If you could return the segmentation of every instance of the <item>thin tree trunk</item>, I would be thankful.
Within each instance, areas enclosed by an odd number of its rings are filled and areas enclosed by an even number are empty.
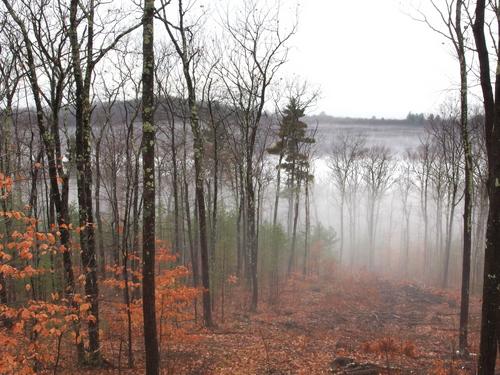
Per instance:
[[[310,204],[309,181],[306,181],[305,186],[305,235],[304,254],[303,275],[306,276],[308,271],[309,248],[310,223]]]
[[[235,167],[236,191],[236,204],[238,208],[236,227],[237,247],[237,277],[241,278],[243,271],[243,267],[244,257],[243,252],[242,229],[243,208],[244,204],[244,197],[242,187],[240,192],[240,188],[241,181],[238,177],[239,172],[239,168]],[[240,193],[238,195],[238,190]]]
[[[117,187],[117,177],[118,173],[116,165],[116,156],[113,155],[112,167],[111,176],[111,201],[113,217],[112,231],[113,253],[113,266],[117,268],[120,264],[120,231],[121,233],[120,224],[120,216],[118,200]]]
[[[202,164],[203,146],[198,121],[198,116],[194,100],[190,106],[192,111],[191,116],[192,128],[194,135],[194,153],[195,175],[195,194],[197,202],[199,230],[199,235],[201,259],[201,272],[203,289],[203,306],[205,326],[209,327],[213,326],[210,291],[209,266],[208,253],[207,228],[205,206],[205,198],[203,186],[203,181]]]
[[[280,153],[277,167],[276,188],[274,207],[273,216],[273,226],[275,227],[277,224],[277,218],[279,201],[281,184],[281,166],[283,157],[283,153]]]
[[[423,210],[424,232],[424,275],[428,275],[428,267],[430,258],[429,239],[429,234],[428,203],[427,182],[425,182],[423,197]]]
[[[214,169],[214,177],[213,182],[214,186],[213,190],[212,211],[212,218],[211,239],[210,243],[211,247],[210,251],[212,262],[215,266],[215,259],[217,240],[217,220],[218,198],[219,167],[219,152],[217,127],[215,123],[212,106],[211,102],[209,102],[209,108],[213,131],[213,143],[214,153],[213,157]]]
[[[11,148],[11,140],[12,136],[11,132],[12,124],[12,103],[9,97],[4,111],[4,115],[0,118],[1,124],[0,122],[2,132],[1,134],[3,139],[0,142],[0,171],[7,177],[11,177],[11,162],[10,157],[12,149]],[[4,274],[0,272],[0,303],[7,304],[8,300],[7,293],[7,285]],[[7,249],[7,242],[12,230],[12,225],[10,217],[5,217],[4,220],[5,234],[2,236],[3,240],[3,249]],[[11,195],[7,195],[7,190],[3,187],[0,191],[0,196],[6,196],[6,199],[1,199],[2,205],[2,210],[5,212],[12,210],[11,202],[12,203]]]
[[[247,203],[246,206],[247,211],[246,213],[248,229],[247,238],[248,243],[247,246],[249,258],[249,266],[252,289],[250,311],[254,312],[257,310],[258,296],[258,288],[257,269],[258,263],[257,254],[258,248],[256,226],[256,215],[255,194],[253,181],[252,154],[254,153],[247,150],[246,161],[245,190]]]
[[[473,290],[478,293],[482,284],[482,273],[484,266],[485,229],[487,220],[489,199],[488,198],[488,190],[487,186],[481,186],[477,195],[479,196],[479,208],[476,219],[477,223],[475,233],[475,245],[476,243],[474,254],[474,271],[472,279],[473,281]]]
[[[446,241],[445,254],[444,272],[443,273],[442,288],[447,288],[448,284],[449,269],[449,265],[451,253],[451,244],[453,229],[454,217],[456,202],[456,197],[457,187],[456,184],[453,188],[450,205],[449,217],[447,219]]]
[[[77,33],[78,23],[77,16],[79,5],[78,0],[70,0],[70,15],[69,36],[71,47],[72,66],[75,89],[75,114],[76,130],[75,134],[76,142],[77,183],[78,193],[80,236],[81,258],[85,276],[85,294],[90,305],[90,312],[95,318],[88,321],[88,332],[90,359],[91,364],[98,366],[101,362],[99,335],[99,323],[98,290],[95,249],[95,232],[94,225],[91,187],[92,181],[91,138],[90,111],[90,93],[92,65],[92,61],[87,61],[85,75],[82,71],[80,52],[81,45]],[[87,54],[92,53],[93,41],[94,4],[92,0],[87,16],[88,25],[87,36]]]
[[[290,275],[293,270],[295,266],[296,239],[299,212],[300,180],[297,180],[295,188],[295,195],[293,223],[292,232],[292,236],[291,251],[288,266],[288,275]]]
[[[342,265],[343,258],[344,242],[344,211],[345,193],[345,189],[343,188],[341,192],[341,195],[340,200],[341,198],[340,207],[340,240],[339,259],[339,264]],[[307,182],[306,185],[307,187]]]
[[[139,285],[140,281],[136,275],[139,270],[139,261],[140,247],[139,234],[140,236],[139,223],[140,208],[139,199],[139,174],[140,170],[139,161],[139,155],[137,154],[135,155],[134,178],[134,182],[133,184],[134,188],[132,204],[133,211],[133,216],[132,229],[133,233],[132,242],[132,247],[133,257],[131,262],[132,276],[132,280],[135,285]],[[132,295],[132,299],[136,300],[141,298],[141,289],[135,286]]]
[[[468,125],[468,112],[467,93],[468,89],[467,76],[467,67],[465,53],[464,39],[461,19],[463,0],[458,0],[456,6],[455,32],[457,36],[457,50],[459,59],[460,67],[461,86],[460,90],[461,110],[461,136],[465,162],[464,166],[465,172],[463,227],[463,248],[462,271],[461,301],[460,316],[459,341],[459,352],[464,355],[468,354],[468,331],[469,309],[470,282],[471,264],[472,236],[472,210],[473,188],[473,164]]]
[[[95,156],[96,166],[96,179],[94,196],[95,204],[95,213],[97,226],[98,238],[99,269],[100,276],[105,278],[106,262],[104,250],[103,225],[101,216],[100,201],[100,188],[101,180],[100,157],[100,140],[96,144]]]
[[[375,218],[374,219],[375,213],[375,198],[371,196],[369,204],[368,220],[369,242],[369,269],[373,271],[374,259],[374,226],[375,226],[374,222]]]
[[[197,253],[195,250],[195,247],[192,232],[193,234],[190,209],[189,196],[189,187],[187,181],[186,174],[185,170],[183,174],[184,184],[184,201],[185,211],[187,226],[188,238],[190,254],[193,276],[193,283],[194,287],[198,287],[200,285],[199,278],[199,267]],[[186,166],[183,167],[186,168]]]
[[[172,184],[174,203],[174,249],[175,253],[179,254],[181,250],[180,228],[179,199],[178,176],[177,153],[177,149],[175,133],[175,123],[172,119],[171,129],[172,127],[171,136],[171,145],[173,174],[172,175]],[[184,250],[181,251],[184,253]]]
[[[357,251],[356,231],[357,213],[357,207],[356,203],[357,195],[354,189],[350,194],[350,210],[349,208],[350,213],[349,217],[350,225],[350,247],[351,255],[350,264],[351,270],[353,269],[356,257]]]

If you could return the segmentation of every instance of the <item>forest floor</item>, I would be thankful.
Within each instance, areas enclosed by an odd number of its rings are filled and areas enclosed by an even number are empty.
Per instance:
[[[374,375],[379,374],[473,374],[477,359],[478,336],[480,320],[480,302],[474,297],[471,301],[469,344],[472,352],[468,360],[459,359],[456,354],[458,338],[459,312],[459,295],[457,291],[427,288],[415,283],[389,280],[374,276],[337,276],[326,279],[313,279],[303,280],[298,276],[287,283],[279,293],[279,303],[271,305],[262,305],[256,314],[244,313],[244,303],[236,302],[237,288],[230,292],[235,295],[226,297],[230,303],[223,324],[217,314],[218,326],[213,331],[197,330],[194,340],[171,346],[168,352],[162,354],[162,367],[165,374],[336,374]],[[144,372],[139,362],[134,370],[120,370],[124,374],[139,374]],[[106,373],[119,373],[114,369]]]

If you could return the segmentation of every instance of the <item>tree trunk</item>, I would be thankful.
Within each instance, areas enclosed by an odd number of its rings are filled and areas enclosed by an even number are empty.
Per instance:
[[[11,140],[12,136],[11,132],[12,124],[12,104],[10,98],[7,101],[2,118],[0,118],[1,133],[2,139],[0,142],[0,171],[7,177],[11,177],[11,165],[10,156],[12,151],[11,146]],[[7,304],[8,300],[7,293],[7,285],[4,274],[0,272],[0,303]],[[6,216],[4,220],[5,233],[2,237],[3,249],[7,249],[8,240],[12,230],[11,219]],[[12,201],[11,196],[7,194],[6,188],[2,188],[0,191],[0,196],[5,196],[6,198],[1,200],[2,206],[2,210],[6,212],[12,209],[11,205]]]
[[[203,289],[203,303],[204,321],[206,327],[213,327],[210,291],[209,263],[208,254],[207,227],[207,222],[205,202],[205,197],[203,185],[203,154],[204,152],[203,143],[196,105],[194,96],[190,96],[189,104],[191,111],[191,124],[194,140],[194,156],[195,178],[195,194],[197,203],[198,215],[198,224],[200,248],[201,260],[201,274]],[[194,95],[194,90],[191,94]]]
[[[71,46],[72,64],[75,89],[76,156],[79,215],[81,253],[82,265],[85,275],[85,294],[90,305],[90,313],[96,318],[88,321],[88,333],[90,357],[91,364],[96,365],[100,364],[101,360],[99,338],[99,324],[98,291],[95,250],[95,235],[91,189],[92,179],[91,142],[90,109],[90,94],[92,63],[87,61],[85,76],[82,71],[80,52],[81,45],[77,33],[78,23],[77,16],[79,5],[78,0],[71,0],[70,7],[70,18],[69,37]],[[88,23],[87,38],[87,53],[92,52],[94,12],[94,5],[92,1],[87,16]]]
[[[459,59],[461,83],[460,93],[461,109],[461,135],[465,161],[464,165],[465,179],[464,195],[463,232],[463,248],[462,271],[461,301],[460,316],[459,341],[459,352],[463,355],[468,354],[468,331],[469,309],[470,282],[471,264],[472,234],[472,209],[473,187],[473,161],[469,135],[468,122],[468,112],[467,93],[468,89],[467,76],[467,67],[465,53],[464,39],[461,19],[463,0],[458,0],[456,6],[456,11],[455,32],[457,36],[457,50]]]
[[[103,225],[101,216],[100,201],[100,186],[101,180],[100,157],[100,140],[96,144],[95,156],[96,166],[95,165],[96,173],[96,179],[94,196],[95,202],[95,212],[97,228],[98,236],[98,242],[99,264],[99,272],[101,277],[105,278],[106,262],[104,250]]]
[[[370,199],[369,206],[368,219],[369,251],[369,269],[373,271],[374,259],[374,230],[375,223],[374,225],[375,217],[375,199],[377,198],[372,197],[368,199]]]
[[[135,285],[138,285],[140,282],[139,278],[136,276],[136,272],[138,272],[139,268],[140,241],[139,238],[140,234],[139,225],[140,208],[139,199],[139,175],[140,171],[139,160],[139,156],[138,154],[135,155],[134,178],[134,184],[133,182],[134,189],[132,201],[132,210],[133,214],[132,229],[132,247],[133,257],[131,262],[132,276],[132,280]],[[141,288],[135,287],[132,293],[132,299],[136,300],[141,298]]]
[[[274,207],[273,216],[273,226],[275,227],[277,224],[277,218],[279,201],[281,184],[281,166],[283,157],[283,153],[280,153],[277,167],[276,188]]]
[[[443,277],[442,284],[442,289],[447,288],[448,284],[449,266],[450,259],[451,255],[451,243],[453,230],[454,216],[456,204],[457,185],[454,185],[450,203],[449,215],[447,219],[446,240],[444,267]]]
[[[190,254],[191,261],[191,265],[193,276],[193,283],[194,287],[198,287],[200,285],[199,278],[199,269],[198,258],[196,254],[195,247],[193,240],[192,229],[192,225],[190,208],[189,197],[189,187],[187,182],[186,173],[186,166],[184,162],[184,170],[183,174],[184,184],[184,199],[185,213],[187,225],[188,238]]]
[[[171,141],[172,163],[173,172],[172,175],[174,206],[174,252],[178,254],[181,252],[180,225],[180,214],[179,205],[180,201],[179,197],[178,178],[177,149],[175,133],[175,123],[172,119],[171,130]],[[184,250],[182,248],[182,254],[184,254]]]
[[[305,186],[305,235],[304,254],[303,275],[306,277],[308,269],[309,249],[309,245],[310,223],[310,204],[309,181],[306,181]]]
[[[214,186],[213,190],[212,211],[212,218],[211,239],[210,243],[211,247],[210,252],[212,262],[215,266],[216,257],[215,259],[217,240],[217,229],[218,231],[217,222],[218,196],[219,169],[218,137],[217,128],[213,115],[211,102],[209,106],[211,120],[213,131],[213,143],[214,153],[213,157],[214,169],[214,180],[213,182]]]
[[[291,251],[288,266],[288,275],[290,275],[293,270],[295,266],[296,239],[298,219],[299,214],[300,180],[297,179],[295,190],[294,214],[293,218],[292,237]]]
[[[342,265],[343,258],[344,242],[344,211],[345,193],[345,189],[343,188],[341,192],[341,195],[340,200],[341,198],[340,207],[340,240],[339,259],[339,264]]]
[[[422,202],[422,210],[424,225],[424,276],[428,274],[428,267],[430,258],[429,239],[429,232],[428,203],[428,193],[427,191],[428,187],[427,182],[427,178],[425,181],[423,191],[423,196],[421,196]]]
[[[243,252],[242,229],[242,223],[244,202],[244,198],[243,189],[240,187],[242,179],[238,178],[240,172],[240,168],[235,167],[235,176],[236,184],[235,182],[236,196],[237,214],[236,229],[237,251],[237,277],[241,278],[243,271]]]
[[[473,280],[473,290],[478,293],[482,287],[482,280],[484,264],[485,229],[487,220],[489,200],[488,197],[488,186],[480,186],[477,194],[479,201],[479,207],[476,219],[477,222],[474,241],[475,245],[474,254],[474,264],[472,280]]]
[[[357,195],[355,188],[350,193],[349,199],[350,201],[349,213],[350,237],[350,249],[351,253],[350,262],[351,270],[353,269],[355,261],[358,248],[357,247],[356,227],[357,219],[357,201],[356,203]]]
[[[120,210],[118,200],[117,186],[118,184],[117,178],[118,176],[118,172],[116,156],[113,155],[112,158],[113,158],[111,171],[111,200],[112,212],[113,216],[112,229],[113,267],[119,267],[120,263]]]
[[[123,249],[122,258],[122,263],[123,269],[122,274],[125,285],[124,290],[124,301],[126,308],[127,320],[128,354],[127,352],[128,363],[128,367],[131,368],[134,366],[133,351],[132,326],[131,303],[130,290],[129,283],[128,260],[128,256],[129,254],[128,249],[128,245],[124,245]]]
[[[257,310],[258,296],[258,286],[257,269],[258,263],[257,254],[257,250],[256,219],[255,192],[254,189],[253,181],[252,154],[254,153],[247,150],[246,161],[245,189],[246,201],[246,213],[248,230],[247,237],[247,246],[249,258],[249,267],[252,289],[252,294],[251,298],[250,311],[254,312]]]
[[[154,0],[144,0],[143,31],[143,64],[142,81],[143,85],[142,102],[142,128],[143,132],[142,145],[143,173],[143,302],[144,332],[144,340],[146,356],[146,375],[158,375],[160,366],[159,359],[156,315],[155,280],[155,135],[154,112],[154,67],[155,63],[154,56]]]
[[[485,0],[477,0],[475,13],[476,17],[473,27],[480,69],[480,79],[484,102],[485,118],[484,122],[489,168],[488,186],[490,203],[486,234],[486,242],[484,268],[484,275],[480,351],[478,362],[478,375],[493,375],[495,371],[496,358],[498,349],[499,326],[500,276],[500,226],[500,102],[500,73],[498,56],[495,83],[495,95],[494,97],[490,73],[489,56],[485,33]],[[497,14],[497,28],[500,24]]]

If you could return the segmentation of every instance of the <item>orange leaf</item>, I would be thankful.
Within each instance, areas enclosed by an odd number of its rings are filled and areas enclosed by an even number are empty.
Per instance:
[[[88,311],[90,309],[91,305],[90,303],[84,303],[80,305],[80,312],[83,312],[81,313]]]

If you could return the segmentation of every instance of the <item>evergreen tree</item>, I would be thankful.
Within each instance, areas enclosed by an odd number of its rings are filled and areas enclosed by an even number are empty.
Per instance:
[[[288,268],[288,274],[292,270],[295,260],[296,231],[297,227],[299,203],[301,185],[309,182],[313,177],[310,173],[308,146],[314,143],[315,139],[307,135],[307,124],[300,119],[304,116],[305,109],[296,98],[292,97],[283,111],[282,117],[278,133],[279,141],[267,150],[270,154],[279,155],[278,172],[278,193],[279,195],[280,173],[282,169],[287,175],[288,194],[289,202],[288,227],[288,235],[292,237],[290,258]],[[277,208],[278,196],[277,194],[275,206],[275,219],[277,214]]]

